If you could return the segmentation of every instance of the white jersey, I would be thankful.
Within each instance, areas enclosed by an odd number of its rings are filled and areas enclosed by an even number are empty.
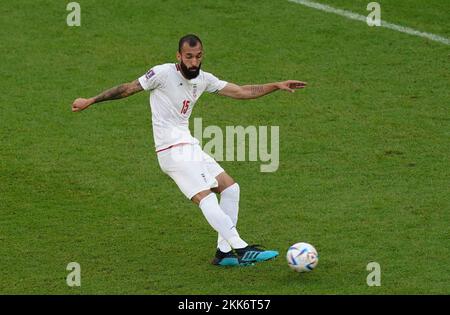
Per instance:
[[[189,128],[189,118],[196,102],[201,95],[205,91],[212,93],[216,92],[224,88],[227,82],[220,80],[212,74],[200,70],[199,74],[196,78],[189,80],[183,77],[179,64],[169,63],[155,66],[138,79],[144,90],[150,90],[150,102],[152,117],[153,132],[156,150],[157,152],[177,144],[186,143],[198,143],[198,140],[192,137]]]

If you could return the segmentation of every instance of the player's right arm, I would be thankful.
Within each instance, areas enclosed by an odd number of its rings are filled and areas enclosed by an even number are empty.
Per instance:
[[[78,112],[83,110],[87,108],[94,103],[98,103],[106,101],[124,98],[130,96],[143,90],[143,88],[138,80],[135,80],[129,83],[125,83],[107,90],[94,97],[90,98],[78,98],[73,102],[72,107],[72,112]]]

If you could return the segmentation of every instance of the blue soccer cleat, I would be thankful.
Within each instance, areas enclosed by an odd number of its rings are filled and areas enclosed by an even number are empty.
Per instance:
[[[226,267],[229,266],[249,266],[254,265],[253,263],[249,262],[244,262],[240,260],[238,256],[231,251],[227,253],[225,253],[217,249],[216,254],[212,262],[213,265],[222,266]]]
[[[235,249],[235,250],[240,261],[249,263],[260,262],[270,260],[275,258],[280,254],[276,251],[272,250],[266,250],[262,249],[260,245],[248,245],[247,247],[240,249]]]

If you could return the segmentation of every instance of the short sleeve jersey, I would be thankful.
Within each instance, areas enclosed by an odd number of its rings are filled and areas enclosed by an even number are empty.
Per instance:
[[[169,63],[155,66],[138,79],[144,90],[151,91],[150,96],[150,103],[152,118],[153,131],[156,151],[160,151],[173,145],[184,143],[199,143],[191,134],[189,128],[189,118],[196,102],[204,91],[214,93],[224,88],[227,82],[220,80],[210,73],[200,70],[199,74],[196,78],[189,80],[184,77],[178,64]]]

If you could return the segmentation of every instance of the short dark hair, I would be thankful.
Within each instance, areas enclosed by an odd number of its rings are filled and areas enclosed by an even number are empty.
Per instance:
[[[178,50],[181,54],[182,45],[183,47],[184,43],[188,43],[190,47],[193,47],[197,45],[197,43],[200,43],[202,47],[203,46],[202,42],[199,37],[193,34],[190,34],[186,35],[181,38],[180,37]]]

